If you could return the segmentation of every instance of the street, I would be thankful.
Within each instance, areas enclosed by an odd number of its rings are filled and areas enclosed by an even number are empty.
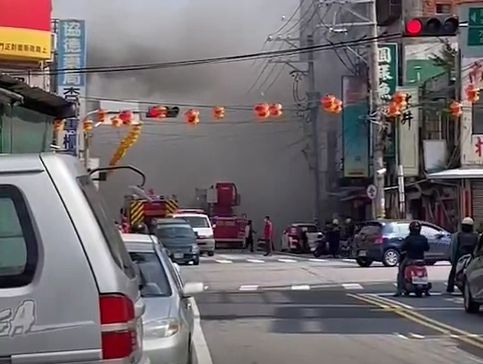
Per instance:
[[[201,320],[201,328],[209,351],[199,360],[200,364],[211,363],[220,364],[229,361],[233,363],[312,363],[324,360],[340,363],[372,363],[382,361],[389,363],[483,363],[483,313],[472,317],[464,312],[461,295],[442,296],[449,267],[445,262],[428,268],[430,277],[434,285],[432,296],[421,298],[409,297],[393,298],[395,269],[378,266],[363,269],[348,260],[321,259],[317,261],[308,257],[275,254],[271,257],[236,252],[222,253],[203,259],[199,267],[187,266],[181,268],[186,280],[204,281],[206,291],[195,299]]]

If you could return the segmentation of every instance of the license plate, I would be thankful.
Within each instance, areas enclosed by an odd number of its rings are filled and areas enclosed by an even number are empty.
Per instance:
[[[184,254],[182,253],[174,253],[174,258],[183,258],[184,256]]]
[[[359,251],[358,254],[359,257],[365,257],[367,256],[367,252],[363,250],[361,251]]]
[[[412,279],[412,283],[415,284],[427,284],[428,282],[428,281],[427,277],[413,277]]]

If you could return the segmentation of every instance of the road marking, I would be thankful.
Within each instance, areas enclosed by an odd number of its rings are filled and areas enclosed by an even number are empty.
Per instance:
[[[194,322],[193,335],[192,340],[196,357],[196,363],[201,364],[213,364],[209,348],[202,330],[201,325],[201,321],[200,312],[198,307],[194,298],[190,297],[189,300],[190,300],[193,313],[194,317]]]
[[[342,259],[343,263],[344,262],[354,263],[356,261],[353,259]]]
[[[395,335],[402,339],[409,340],[409,338],[402,334],[395,332],[394,335]]]
[[[389,308],[392,312],[421,325],[430,328],[443,334],[454,338],[479,348],[483,350],[483,341],[479,338],[468,338],[472,333],[457,328],[436,320],[434,320],[413,310],[409,310],[400,305],[397,305],[390,303]],[[347,295],[367,303],[368,302],[380,307],[386,307],[386,299],[378,296],[375,296],[352,294]],[[455,335],[456,333],[460,335]]]
[[[363,289],[363,286],[361,284],[353,283],[349,283],[347,284],[342,284],[343,288],[349,290],[359,290]]]
[[[425,336],[413,333],[409,333],[409,336],[416,339],[424,339],[425,337]]]
[[[233,263],[233,261],[229,260],[214,260],[218,263],[225,264]]]
[[[247,259],[247,262],[254,263],[265,263],[265,261],[264,260],[254,259]]]
[[[414,309],[414,307],[403,303],[396,300],[385,297],[379,297],[379,299],[386,302],[387,303],[392,304],[397,306],[398,305],[405,308],[410,310]],[[367,296],[377,297],[379,295],[375,294],[367,294]]]
[[[258,290],[259,285],[243,285],[239,287],[239,291],[254,291]]]
[[[292,285],[291,288],[291,290],[309,290],[311,289],[309,285]]]
[[[298,261],[291,259],[284,259],[282,258],[277,260],[280,262],[289,263],[294,263]]]
[[[309,260],[309,261],[314,262],[327,262],[327,260],[323,259],[312,258],[310,259]]]

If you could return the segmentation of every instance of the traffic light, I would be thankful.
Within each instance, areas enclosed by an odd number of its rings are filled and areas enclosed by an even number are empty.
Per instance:
[[[160,119],[167,118],[176,118],[180,112],[180,108],[176,106],[172,107],[164,106],[153,106],[148,109],[148,110],[145,117],[150,118]]]
[[[441,15],[442,16],[420,17],[413,18],[405,20],[405,27],[403,35],[406,37],[431,37],[450,36],[454,36],[458,33],[459,23],[458,17],[453,16]]]

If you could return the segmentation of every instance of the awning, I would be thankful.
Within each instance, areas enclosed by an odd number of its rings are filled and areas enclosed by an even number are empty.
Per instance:
[[[435,180],[440,179],[483,179],[483,167],[481,168],[461,168],[446,170],[438,172],[428,174],[426,178]]]
[[[23,102],[20,106],[31,110],[57,118],[62,118],[60,119],[75,117],[76,115],[76,104],[67,101],[63,98],[37,87],[31,87],[28,84],[10,76],[5,74],[0,74],[0,88],[20,95],[23,97]]]

